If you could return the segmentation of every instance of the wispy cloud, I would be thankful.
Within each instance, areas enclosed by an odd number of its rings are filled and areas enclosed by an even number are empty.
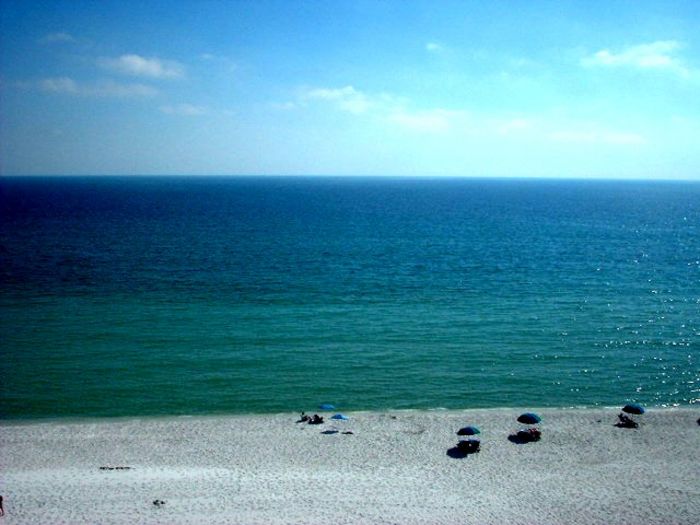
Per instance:
[[[505,118],[491,119],[487,117],[478,126],[480,133],[490,134],[494,136],[500,135],[511,140],[524,140],[529,142],[533,141],[559,144],[598,145],[633,146],[649,143],[647,139],[643,134],[633,131],[616,128],[603,120],[595,121],[581,121],[574,118],[560,117],[544,114],[528,114],[530,115]]]
[[[42,90],[51,92],[62,93],[69,93],[76,94],[80,91],[77,84],[73,79],[66,77],[55,77],[53,78],[46,78],[39,81],[39,86]]]
[[[370,116],[407,130],[429,133],[441,133],[449,130],[453,120],[463,113],[440,108],[420,109],[412,109],[408,100],[391,94],[383,93],[368,93],[357,89],[350,85],[340,88],[309,88],[302,90],[299,104],[288,104],[283,107],[290,109],[307,106],[311,102],[321,102],[333,104],[339,110],[358,116]]]
[[[66,32],[54,32],[46,35],[40,39],[40,42],[44,44],[65,43],[73,43],[77,41],[72,35]]]
[[[164,105],[159,108],[162,113],[170,115],[185,116],[199,116],[203,115],[207,113],[207,108],[200,106],[185,103],[181,104],[171,105]]]
[[[608,130],[577,130],[562,130],[551,132],[548,137],[555,142],[562,142],[582,144],[599,144],[622,145],[638,145],[645,144],[647,141],[644,136],[636,133],[624,132]]]
[[[334,104],[337,110],[348,112],[356,117],[409,132],[428,135],[442,135],[456,138],[469,136],[483,139],[504,140],[527,143],[543,143],[634,146],[648,143],[646,136],[633,131],[616,129],[603,121],[585,122],[570,118],[555,117],[545,114],[494,115],[467,108],[417,107],[407,98],[385,93],[379,94],[365,92],[350,86],[340,88],[316,88],[303,90],[297,103],[287,103],[283,108],[302,110],[309,107],[313,101]]]
[[[586,66],[613,67],[623,67],[643,69],[669,70],[682,75],[687,75],[689,71],[677,55],[682,46],[677,40],[667,40],[632,46],[616,52],[608,49],[603,49],[582,59],[582,64]]]
[[[524,132],[531,129],[534,125],[532,121],[528,119],[516,117],[517,118],[511,118],[504,121],[500,121],[495,124],[495,128],[500,135],[511,135]]]
[[[154,57],[144,57],[134,54],[126,54],[115,58],[107,58],[105,57],[98,59],[98,65],[106,70],[124,75],[144,77],[159,79],[178,78],[184,76],[185,71],[185,67],[177,61],[169,60],[164,60]]]
[[[430,41],[432,42],[426,42],[425,49],[428,51],[432,53],[438,53],[444,50],[444,46],[439,43]]]
[[[120,83],[109,80],[100,81],[92,84],[86,84],[80,83],[69,77],[54,77],[43,79],[39,81],[38,86],[43,91],[61,94],[67,94],[81,96],[108,97],[126,98],[127,97],[148,97],[156,95],[159,91],[151,86],[137,83]]]
[[[315,88],[303,90],[301,97],[304,101],[316,100],[327,101],[336,104],[339,109],[355,114],[365,113],[375,104],[369,96],[351,86],[346,86],[342,88]]]
[[[199,55],[199,59],[203,62],[220,67],[229,72],[233,72],[238,70],[238,65],[236,61],[227,56],[210,53],[203,53]]]
[[[426,133],[443,133],[449,131],[452,126],[453,120],[460,116],[462,113],[438,108],[434,109],[419,111],[411,111],[403,109],[392,113],[387,117],[389,121],[396,124],[405,129]]]

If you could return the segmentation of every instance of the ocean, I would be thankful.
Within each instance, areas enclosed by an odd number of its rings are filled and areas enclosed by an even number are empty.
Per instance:
[[[0,419],[178,415],[312,411],[324,401],[346,411],[422,408],[617,406],[633,400],[652,407],[700,403],[700,182],[321,177],[98,177],[0,177]]]

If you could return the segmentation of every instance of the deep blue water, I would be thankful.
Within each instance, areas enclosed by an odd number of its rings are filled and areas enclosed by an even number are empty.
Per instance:
[[[700,183],[454,179],[134,177],[0,178],[0,418],[292,411],[312,408],[327,400],[346,410],[396,408],[609,405],[635,400],[650,405],[686,405],[700,401]]]

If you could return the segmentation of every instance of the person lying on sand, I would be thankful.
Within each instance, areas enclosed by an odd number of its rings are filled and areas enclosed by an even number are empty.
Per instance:
[[[310,424],[314,424],[314,425],[318,424],[322,424],[324,421],[323,417],[318,415],[319,414],[314,414],[314,416],[309,419],[308,422]]]
[[[541,431],[536,428],[530,428],[528,429],[524,429],[517,432],[516,436],[523,441],[528,442],[532,442],[541,440]]]
[[[311,418],[302,411],[300,415],[300,419],[297,422],[297,423],[308,422],[310,419]]]
[[[631,428],[638,428],[638,423],[634,421],[634,420],[622,413],[621,412],[618,416],[619,421],[617,424],[618,427]]]

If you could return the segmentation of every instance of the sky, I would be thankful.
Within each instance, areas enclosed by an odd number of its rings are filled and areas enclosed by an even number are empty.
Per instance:
[[[1,0],[0,5],[0,175],[67,174],[348,175],[700,179],[700,2],[695,0],[467,1],[205,1],[67,1]]]

